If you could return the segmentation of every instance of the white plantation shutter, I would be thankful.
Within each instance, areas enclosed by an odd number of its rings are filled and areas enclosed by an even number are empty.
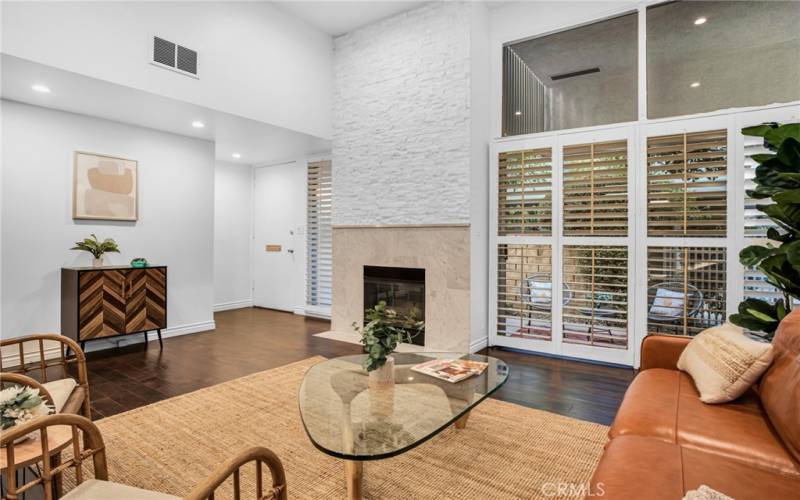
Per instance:
[[[727,253],[724,247],[652,247],[648,248],[647,262],[648,268],[648,333],[684,335],[694,336],[707,328],[723,323],[726,318],[726,297]]]
[[[648,237],[725,237],[727,218],[727,130],[712,131],[649,137],[647,143]]]
[[[766,148],[763,143],[763,138],[754,136],[742,136],[744,148],[744,233],[746,238],[751,239],[745,244],[764,244],[757,239],[766,239],[767,230],[778,226],[764,214],[756,209],[756,205],[763,204],[767,205],[773,203],[771,199],[752,199],[747,194],[747,190],[753,190],[756,186],[754,181],[756,168],[758,164],[752,157],[758,154],[774,154],[774,152]],[[776,288],[767,282],[764,274],[752,267],[746,267],[744,271],[744,298],[754,298],[773,303],[785,297]],[[771,242],[777,246],[779,242]]]
[[[744,187],[745,191],[744,210],[744,227],[745,237],[752,238],[765,238],[768,228],[775,227],[775,224],[764,214],[756,209],[756,205],[761,204],[772,204],[771,200],[767,199],[763,199],[759,200],[748,197],[747,190],[753,190],[756,186],[754,182],[756,168],[759,164],[753,160],[752,156],[758,154],[774,154],[764,146],[762,137],[743,136],[744,144]]]
[[[308,163],[307,180],[307,303],[311,305],[331,306],[332,272],[332,227],[331,223],[332,211],[332,167],[330,159]]]
[[[563,234],[567,236],[626,236],[628,228],[627,140],[609,142],[566,146],[563,151],[563,201],[564,223]]]
[[[498,189],[498,235],[550,235],[552,231],[552,153],[550,147],[520,151],[506,152],[499,154]]]
[[[552,294],[551,265],[552,254],[550,245],[500,244],[498,248],[498,288],[497,333],[505,336],[544,339],[550,340],[552,332]]]
[[[563,332],[564,342],[626,349],[628,341],[628,248],[624,246],[563,246]]]

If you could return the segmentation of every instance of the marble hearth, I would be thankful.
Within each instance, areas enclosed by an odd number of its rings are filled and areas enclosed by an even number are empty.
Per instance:
[[[444,226],[336,226],[333,230],[333,283],[332,328],[334,332],[352,332],[352,323],[363,324],[364,295],[363,284],[363,266],[403,267],[425,269],[425,315],[426,319],[425,350],[468,351],[470,335],[470,231],[468,226],[448,225]]]

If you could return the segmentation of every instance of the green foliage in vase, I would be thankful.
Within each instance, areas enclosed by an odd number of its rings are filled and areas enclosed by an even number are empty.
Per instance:
[[[77,250],[86,251],[92,254],[96,258],[100,258],[105,253],[113,253],[111,252],[119,253],[119,249],[117,244],[114,239],[108,238],[102,241],[99,241],[96,235],[92,233],[90,238],[86,238],[82,241],[76,242],[74,247],[70,250]]]
[[[360,329],[354,321],[352,327],[361,334],[361,341],[368,356],[364,361],[364,368],[368,371],[373,371],[383,366],[386,362],[386,358],[396,349],[398,344],[404,342],[410,343],[412,339],[424,330],[424,322],[416,320],[416,311],[412,310],[409,315],[399,315],[395,310],[388,308],[385,301],[381,301],[372,308],[365,310],[366,325]]]
[[[772,204],[760,204],[755,207],[770,218],[777,227],[768,229],[767,238],[779,244],[754,245],[744,248],[739,255],[741,263],[763,273],[768,283],[776,288],[784,297],[773,303],[758,299],[746,299],[738,307],[738,314],[731,314],[730,321],[742,327],[761,333],[763,338],[771,341],[780,322],[791,310],[794,300],[800,300],[800,123],[786,124],[769,123],[742,129],[744,135],[763,137],[765,146],[772,153],[753,155],[753,159],[759,164],[755,171],[755,189],[747,191],[748,196],[754,199],[771,199]]]

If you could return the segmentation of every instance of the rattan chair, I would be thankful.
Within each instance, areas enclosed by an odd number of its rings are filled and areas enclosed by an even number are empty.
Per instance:
[[[38,418],[5,431],[0,441],[5,448],[7,467],[4,473],[7,490],[4,500],[17,500],[22,494],[38,485],[42,485],[45,500],[60,498],[75,500],[123,499],[128,500],[180,500],[181,497],[151,491],[108,481],[108,474],[104,441],[98,428],[90,420],[78,415],[59,414]],[[196,500],[213,499],[217,488],[232,477],[233,497],[237,499],[241,498],[240,467],[255,461],[256,481],[256,499],[261,500],[287,500],[286,480],[282,463],[272,451],[262,447],[254,447],[240,453],[220,466],[206,479],[185,496],[182,500]],[[15,441],[32,433],[38,433],[38,438],[42,444],[42,456],[56,458],[42,461],[42,467],[38,476],[23,484],[18,484],[18,468],[15,462],[15,447],[20,446]],[[48,430],[60,426],[70,426],[72,437],[69,443],[72,450],[71,456],[62,462],[60,458],[60,452],[49,449]],[[62,476],[68,469],[74,469],[76,487],[61,497]],[[82,463],[91,459],[95,478],[85,479]],[[271,486],[264,488],[263,465],[269,469],[272,481]]]
[[[23,385],[32,385],[31,380],[38,381],[48,395],[56,413],[78,413],[91,420],[91,407],[86,359],[82,350],[75,341],[61,335],[53,334],[35,334],[0,341],[0,347],[4,351],[10,351],[16,362],[9,367],[4,367],[0,356],[0,371],[5,372],[0,379],[0,387],[8,382],[17,383],[7,378],[12,373],[26,376],[27,381],[22,381]],[[75,377],[67,370],[71,365],[75,366]],[[54,342],[58,349],[55,353],[50,350]],[[38,372],[38,376],[31,378],[26,374]],[[25,350],[32,345],[33,349]],[[56,376],[52,376],[55,370]]]

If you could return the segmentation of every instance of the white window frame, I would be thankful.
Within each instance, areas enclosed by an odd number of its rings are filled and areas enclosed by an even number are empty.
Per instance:
[[[744,209],[744,147],[740,132],[743,127],[767,121],[800,121],[800,101],[760,106],[733,108],[689,115],[654,119],[647,119],[646,8],[662,1],[642,1],[573,23],[553,26],[535,33],[526,33],[524,38],[534,38],[633,12],[638,12],[638,44],[637,121],[504,137],[500,137],[502,128],[502,47],[520,40],[494,40],[492,72],[493,103],[491,125],[496,138],[490,143],[490,227],[489,231],[490,255],[488,318],[489,345],[500,345],[549,354],[593,360],[638,367],[640,362],[640,345],[647,332],[647,246],[694,246],[725,247],[727,260],[726,309],[728,314],[734,313],[743,297],[744,271],[738,260],[738,252],[745,246],[759,242],[745,238],[743,225]],[[562,266],[561,247],[565,244],[616,245],[620,237],[563,237],[562,232],[562,146],[603,141],[592,137],[613,137],[624,130],[629,142],[628,158],[629,220],[631,224],[626,243],[629,247],[629,319],[628,349],[624,350],[563,343],[561,318],[562,300],[561,280]],[[683,132],[695,132],[725,128],[728,132],[727,205],[727,232],[725,237],[703,238],[681,238],[647,237],[647,208],[646,145],[647,137]],[[499,336],[497,332],[497,246],[504,243],[552,245],[552,266],[553,297],[552,302],[552,336],[550,341]],[[551,147],[553,162],[553,235],[548,237],[538,236],[497,236],[498,156],[502,152]],[[598,348],[618,353],[597,352]]]

